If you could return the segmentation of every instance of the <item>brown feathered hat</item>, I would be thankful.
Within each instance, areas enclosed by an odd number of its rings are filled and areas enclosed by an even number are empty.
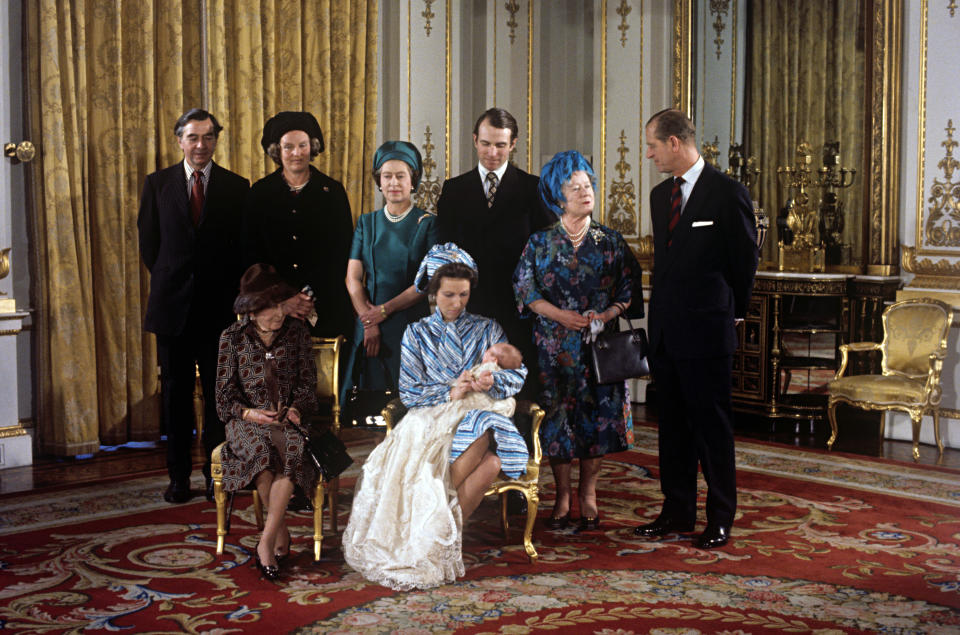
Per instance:
[[[257,263],[249,267],[243,275],[240,282],[240,291],[233,305],[234,312],[241,315],[256,312],[260,310],[277,304],[295,295],[297,291],[285,281],[281,277],[272,265]]]

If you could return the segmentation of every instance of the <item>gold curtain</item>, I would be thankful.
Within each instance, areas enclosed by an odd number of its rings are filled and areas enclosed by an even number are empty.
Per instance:
[[[858,169],[854,185],[838,194],[845,207],[844,242],[851,245],[851,262],[843,264],[858,266],[863,265],[863,190],[865,67],[863,45],[863,3],[844,0],[765,0],[750,3],[750,15],[752,56],[749,62],[748,115],[749,153],[758,156],[761,170],[756,193],[771,219],[771,239],[765,242],[763,258],[776,261],[777,240],[774,219],[786,201],[787,191],[777,183],[777,166],[794,165],[796,145],[805,140],[814,147],[812,170],[822,166],[822,148],[825,141],[840,141],[841,165]],[[811,204],[819,205],[819,187],[810,189]]]
[[[355,219],[373,206],[373,185],[369,166],[375,147],[377,92],[377,0],[355,0],[348,2],[333,0],[211,0],[208,4],[208,50],[223,51],[223,55],[209,55],[210,108],[229,129],[217,149],[217,160],[226,163],[228,158],[231,168],[255,181],[277,168],[259,146],[263,127],[268,118],[283,110],[308,110],[316,116],[323,130],[326,150],[313,161],[316,167],[344,183]]]
[[[376,105],[376,1],[322,2],[180,0],[39,0],[25,3],[29,122],[39,152],[32,168],[33,236],[37,291],[38,432],[42,451],[65,456],[96,452],[100,445],[159,439],[159,404],[155,340],[141,328],[150,279],[140,260],[136,222],[140,190],[146,174],[182,159],[172,128],[177,117],[189,107],[205,105],[227,127],[214,159],[254,181],[271,170],[258,143],[265,118],[280,109],[309,109],[319,116],[329,147],[317,166],[344,182],[356,214],[371,206],[373,194],[365,166],[373,151]],[[202,84],[204,19],[206,23],[207,97]]]

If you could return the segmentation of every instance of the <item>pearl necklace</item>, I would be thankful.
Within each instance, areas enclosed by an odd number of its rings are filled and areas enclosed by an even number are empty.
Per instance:
[[[297,193],[303,189],[309,182],[309,175],[308,179],[302,184],[294,186],[295,185],[290,184],[286,177],[283,177],[284,181],[288,186],[289,190],[294,193]]]
[[[398,216],[395,216],[387,211],[386,205],[383,209],[384,214],[387,220],[393,223],[398,223],[402,221],[409,215],[413,208],[412,203],[403,213]]]
[[[573,233],[568,230],[562,219],[560,223],[562,228],[576,248],[583,240],[587,231],[590,227],[590,221],[588,220],[580,231]]]

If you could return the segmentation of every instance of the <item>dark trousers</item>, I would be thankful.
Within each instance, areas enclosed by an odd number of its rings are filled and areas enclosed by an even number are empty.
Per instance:
[[[656,383],[659,414],[659,457],[661,488],[665,498],[662,513],[683,521],[693,521],[696,517],[697,476],[698,462],[708,487],[706,506],[707,523],[732,526],[736,508],[735,459],[731,403],[732,357],[685,360],[674,359],[661,348],[651,358],[651,370]]]
[[[163,428],[167,436],[167,466],[170,479],[184,481],[189,479],[192,469],[191,452],[194,438],[195,422],[193,408],[193,396],[196,378],[195,364],[198,368],[204,401],[204,421],[202,439],[205,457],[203,472],[205,476],[210,476],[210,456],[213,449],[225,439],[225,426],[217,417],[215,387],[219,340],[222,329],[202,323],[191,316],[182,334],[175,336],[157,336],[158,357],[161,368],[162,412]]]

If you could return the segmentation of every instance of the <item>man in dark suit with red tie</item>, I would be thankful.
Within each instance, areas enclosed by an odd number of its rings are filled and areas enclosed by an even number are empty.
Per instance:
[[[215,383],[220,332],[235,319],[232,308],[243,272],[240,216],[249,185],[248,180],[219,166],[211,160],[222,127],[209,112],[193,108],[177,119],[174,129],[185,160],[147,176],[142,193],[138,218],[140,253],[152,276],[144,329],[156,334],[161,376],[163,428],[167,436],[167,464],[170,483],[163,496],[167,502],[185,502],[191,498],[189,482],[192,465],[194,368],[198,366],[205,405],[203,436],[207,497],[211,499],[210,453],[225,438],[224,425],[216,414]]]
[[[735,460],[731,402],[732,355],[737,346],[736,323],[745,317],[758,261],[753,205],[746,187],[705,163],[696,146],[694,125],[680,110],[668,109],[655,114],[646,125],[647,158],[651,158],[660,172],[674,175],[655,187],[650,195],[654,242],[654,268],[649,312],[650,362],[659,408],[659,463],[663,506],[657,520],[634,529],[637,536],[651,537],[676,532],[693,532],[696,520],[698,462],[707,484],[706,527],[693,543],[703,549],[721,547],[728,542],[736,508]]]
[[[513,273],[529,235],[557,221],[556,216],[542,205],[538,190],[539,178],[523,171],[508,162],[517,141],[518,126],[514,117],[504,109],[491,107],[478,118],[473,131],[473,140],[480,164],[476,168],[444,182],[437,205],[438,238],[441,243],[454,242],[475,258],[479,276],[478,283],[469,300],[468,311],[496,320],[503,328],[509,342],[519,349],[530,372],[519,397],[536,401],[540,382],[530,320],[520,320],[513,292]]]

